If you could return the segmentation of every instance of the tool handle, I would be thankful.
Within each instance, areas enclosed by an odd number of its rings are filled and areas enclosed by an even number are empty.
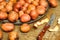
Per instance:
[[[43,37],[46,32],[50,26],[51,25],[46,25],[43,29],[38,36],[37,40],[42,40]]]

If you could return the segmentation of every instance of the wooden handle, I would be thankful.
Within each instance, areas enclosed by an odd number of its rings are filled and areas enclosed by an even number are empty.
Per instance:
[[[38,36],[37,40],[42,40],[43,37],[45,33],[48,29],[50,26],[51,25],[46,25],[43,29]]]

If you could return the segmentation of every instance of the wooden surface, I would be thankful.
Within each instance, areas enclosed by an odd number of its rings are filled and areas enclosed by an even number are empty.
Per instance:
[[[24,33],[20,32],[19,27],[20,26],[16,26],[14,31],[17,31],[19,35],[19,40],[36,40],[37,37],[40,32],[44,26],[45,24],[38,26],[38,28],[36,29],[32,28],[30,32],[26,33]],[[47,13],[47,14],[44,18],[40,19],[43,20],[45,18],[50,18],[50,17],[53,12],[56,16],[56,19],[55,19],[53,24],[52,24],[50,28],[54,28],[54,27],[57,23],[57,19],[60,18],[60,0],[58,0],[58,7],[56,8],[50,8]],[[43,38],[43,40],[60,40],[60,30],[56,32],[51,32],[47,31]],[[3,32],[3,36],[4,34],[3,39],[4,40],[8,40],[8,33],[7,32]],[[33,24],[32,22],[31,27]],[[60,29],[60,24],[59,27]]]

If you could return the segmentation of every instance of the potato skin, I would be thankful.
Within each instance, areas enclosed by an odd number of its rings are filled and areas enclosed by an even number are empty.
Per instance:
[[[52,8],[53,7],[57,7],[58,3],[57,4],[57,0],[48,0]]]
[[[41,6],[37,6],[37,9],[36,10],[39,15],[41,15],[45,13],[46,9],[45,7]]]
[[[31,19],[30,15],[26,14],[23,14],[20,19],[22,23],[23,22],[27,22],[31,20]]]
[[[6,19],[7,19],[8,15],[6,12],[0,11],[0,18],[1,20]]]
[[[18,32],[12,31],[13,32],[9,32],[8,37],[9,35],[9,40],[16,40],[18,37]]]
[[[0,40],[1,40],[3,36],[3,33],[0,29]]]
[[[18,13],[14,12],[16,11],[11,11],[9,14],[8,19],[9,21],[14,22],[18,20]]]
[[[24,33],[26,33],[30,31],[31,27],[30,25],[25,23],[26,24],[22,24],[20,28],[20,30]]]
[[[36,11],[37,10],[32,10],[30,14],[30,15],[33,20],[37,18],[39,15]]]
[[[2,29],[3,30],[7,32],[12,31],[14,28],[15,27],[14,24],[10,23],[4,23],[4,25],[3,23],[1,27]]]
[[[40,0],[39,3],[40,5],[46,8],[48,7],[48,2],[45,0]]]

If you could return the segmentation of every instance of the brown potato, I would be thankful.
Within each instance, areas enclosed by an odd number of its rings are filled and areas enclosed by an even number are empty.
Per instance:
[[[23,24],[22,26],[21,24],[20,30],[25,33],[29,32],[31,28],[32,27],[28,24]]]
[[[53,7],[57,7],[58,3],[57,5],[57,0],[48,0],[52,8]]]
[[[4,31],[8,32],[13,30],[15,26],[13,25],[15,24],[9,23],[4,23],[4,25],[3,23],[1,27]]]
[[[0,18],[1,20],[6,19],[7,19],[7,15],[8,16],[6,12],[0,11]]]
[[[36,8],[37,13],[41,15],[42,14],[44,14],[46,10],[45,7],[41,6],[37,6],[37,10]]]
[[[32,19],[36,19],[39,15],[36,11],[37,10],[32,10],[30,14],[30,15]]]
[[[8,20],[12,22],[13,22],[17,21],[19,16],[17,15],[19,14],[14,11],[12,11],[9,13]]]
[[[48,2],[45,0],[40,0],[39,3],[40,5],[46,8],[48,7]]]
[[[17,40],[18,38],[18,32],[12,31],[13,32],[9,32],[8,37],[9,35],[9,40]]]
[[[1,40],[3,36],[3,33],[0,29],[0,40]]]
[[[31,19],[30,15],[26,14],[23,14],[20,19],[22,23],[23,22],[27,22],[31,20]]]

